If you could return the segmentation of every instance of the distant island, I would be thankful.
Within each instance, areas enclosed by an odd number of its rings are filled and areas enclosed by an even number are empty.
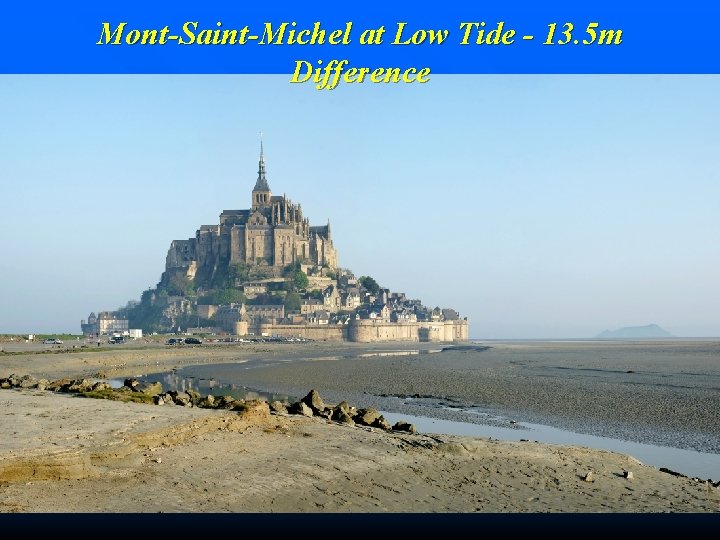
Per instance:
[[[92,314],[80,323],[84,335],[97,336],[119,333],[137,337],[143,332],[248,335],[332,341],[374,342],[379,341],[468,341],[468,321],[452,308],[427,307],[421,301],[380,286],[371,276],[355,276],[349,269],[340,267],[329,224],[312,226],[298,203],[293,203],[288,197],[273,195],[267,180],[263,148],[261,142],[258,176],[250,198],[251,208],[222,211],[218,224],[200,226],[193,238],[172,241],[166,257],[165,269],[157,286],[143,292],[140,301],[132,301],[124,308]]]
[[[599,339],[616,339],[639,338],[655,338],[672,337],[672,335],[667,331],[655,324],[650,324],[645,326],[625,327],[614,330],[606,330],[596,336]]]

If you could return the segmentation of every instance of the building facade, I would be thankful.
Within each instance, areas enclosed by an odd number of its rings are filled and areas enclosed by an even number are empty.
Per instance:
[[[189,278],[201,283],[209,282],[217,271],[236,263],[242,263],[250,267],[262,267],[271,275],[279,275],[286,266],[295,262],[333,269],[337,268],[337,255],[332,241],[330,224],[319,226],[311,226],[308,218],[304,216],[300,204],[296,204],[284,195],[273,196],[267,179],[263,148],[261,143],[258,176],[251,194],[251,205],[249,209],[237,210],[224,210],[220,215],[218,225],[203,225],[197,230],[194,238],[173,241],[166,257],[166,273],[181,271]]]

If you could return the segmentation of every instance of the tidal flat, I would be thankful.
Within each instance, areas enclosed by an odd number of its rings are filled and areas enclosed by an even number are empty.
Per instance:
[[[76,398],[47,391],[10,389],[1,391],[0,512],[318,512],[719,512],[720,491],[714,483],[668,474],[623,452],[611,452],[571,441],[562,444],[431,433],[400,434],[291,415],[263,415],[246,419],[233,412]],[[463,420],[466,426],[494,422],[503,430],[534,421],[587,433],[611,435],[718,453],[718,342],[583,343],[485,342],[457,348],[433,344],[336,344],[328,343],[233,345],[205,344],[199,347],[170,348],[157,343],[105,348],[95,352],[73,350],[35,354],[16,351],[0,357],[0,376],[26,373],[42,378],[83,377],[108,379],[157,376],[223,393],[225,386],[302,397],[313,387],[329,402],[345,400],[358,407],[373,406],[388,413]]]
[[[345,400],[386,411],[465,422],[507,425],[509,420],[547,425],[576,432],[649,444],[675,447],[710,453],[720,452],[720,341],[679,341],[603,342],[484,342],[456,348],[427,344],[403,350],[397,345],[368,348],[341,346],[335,355],[330,348],[306,358],[280,355],[273,360],[249,361],[239,365],[203,365],[185,368],[181,375],[294,396],[304,395],[308,388],[314,388],[331,400]]]

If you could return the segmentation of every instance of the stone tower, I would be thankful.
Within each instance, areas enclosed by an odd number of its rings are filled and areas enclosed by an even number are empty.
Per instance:
[[[309,219],[304,216],[300,204],[294,203],[286,196],[273,195],[267,180],[263,144],[261,139],[258,175],[251,196],[252,206],[248,209],[223,210],[218,224],[200,226],[193,238],[172,241],[166,259],[166,271],[162,280],[169,282],[171,274],[180,273],[200,287],[212,287],[216,276],[221,276],[227,272],[229,265],[244,264],[251,270],[267,277],[281,276],[289,264],[299,262],[303,264],[331,269],[337,268],[337,255],[331,237],[330,224],[311,227]]]
[[[264,157],[263,144],[261,138],[258,177],[255,186],[252,192],[252,210],[256,210],[259,208],[269,205],[271,198],[271,191],[267,181]]]

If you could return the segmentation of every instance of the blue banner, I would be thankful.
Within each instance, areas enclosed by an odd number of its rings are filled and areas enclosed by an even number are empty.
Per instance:
[[[398,70],[397,77],[422,78],[432,74],[625,73],[720,73],[717,28],[720,5],[709,0],[659,4],[612,1],[573,2],[444,1],[431,10],[416,2],[308,3],[202,1],[147,2],[115,1],[91,3],[41,2],[5,5],[0,40],[0,73],[197,73],[286,74],[300,78],[316,75],[318,70],[343,73],[355,68],[354,77],[370,77],[375,69]]]

